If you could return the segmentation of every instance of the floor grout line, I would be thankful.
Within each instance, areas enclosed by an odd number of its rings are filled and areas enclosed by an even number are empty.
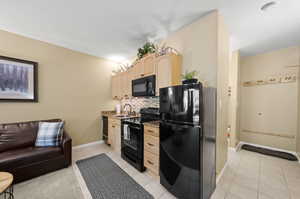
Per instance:
[[[232,179],[228,188],[228,191],[227,189],[224,197],[224,199],[225,199],[229,196],[227,195],[230,194],[230,191],[233,184],[234,180],[237,176],[237,174],[235,171]],[[239,160],[238,165],[236,170],[237,172],[240,167],[241,163],[241,159],[239,156]]]
[[[282,172],[282,174],[284,178],[284,180],[286,184],[288,190],[289,198],[290,199],[292,199],[291,194],[291,190],[290,190],[288,182],[284,171],[282,167],[282,165],[280,165],[280,168]]]
[[[257,195],[257,199],[261,198],[260,197],[259,194],[260,196],[260,185],[261,177],[262,163],[262,157],[260,157],[259,160],[259,167],[258,182]]]

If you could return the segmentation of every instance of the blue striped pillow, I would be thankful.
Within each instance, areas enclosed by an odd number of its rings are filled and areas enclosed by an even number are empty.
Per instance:
[[[64,122],[40,122],[36,141],[35,144],[35,146],[40,147],[55,146],[59,146],[61,142],[62,136],[62,132],[64,124]]]

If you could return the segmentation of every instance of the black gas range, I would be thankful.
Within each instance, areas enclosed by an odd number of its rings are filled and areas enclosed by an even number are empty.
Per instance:
[[[143,123],[153,121],[159,120],[159,109],[157,108],[142,108],[140,111],[141,117],[138,117],[126,119],[122,120],[121,133],[121,157],[141,172],[145,170],[144,163],[143,164],[144,158],[144,130]]]

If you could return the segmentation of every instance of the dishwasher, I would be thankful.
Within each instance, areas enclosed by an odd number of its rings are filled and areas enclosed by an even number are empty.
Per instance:
[[[106,144],[108,144],[108,117],[106,116],[102,116],[102,120],[103,134],[103,139]]]

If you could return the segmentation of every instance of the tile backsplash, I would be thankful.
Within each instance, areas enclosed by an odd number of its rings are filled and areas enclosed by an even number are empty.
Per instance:
[[[159,97],[143,98],[138,98],[134,97],[136,98],[125,99],[121,100],[121,101],[122,110],[125,104],[130,104],[135,112],[139,113],[139,112],[141,108],[150,107],[154,107],[159,108]]]

